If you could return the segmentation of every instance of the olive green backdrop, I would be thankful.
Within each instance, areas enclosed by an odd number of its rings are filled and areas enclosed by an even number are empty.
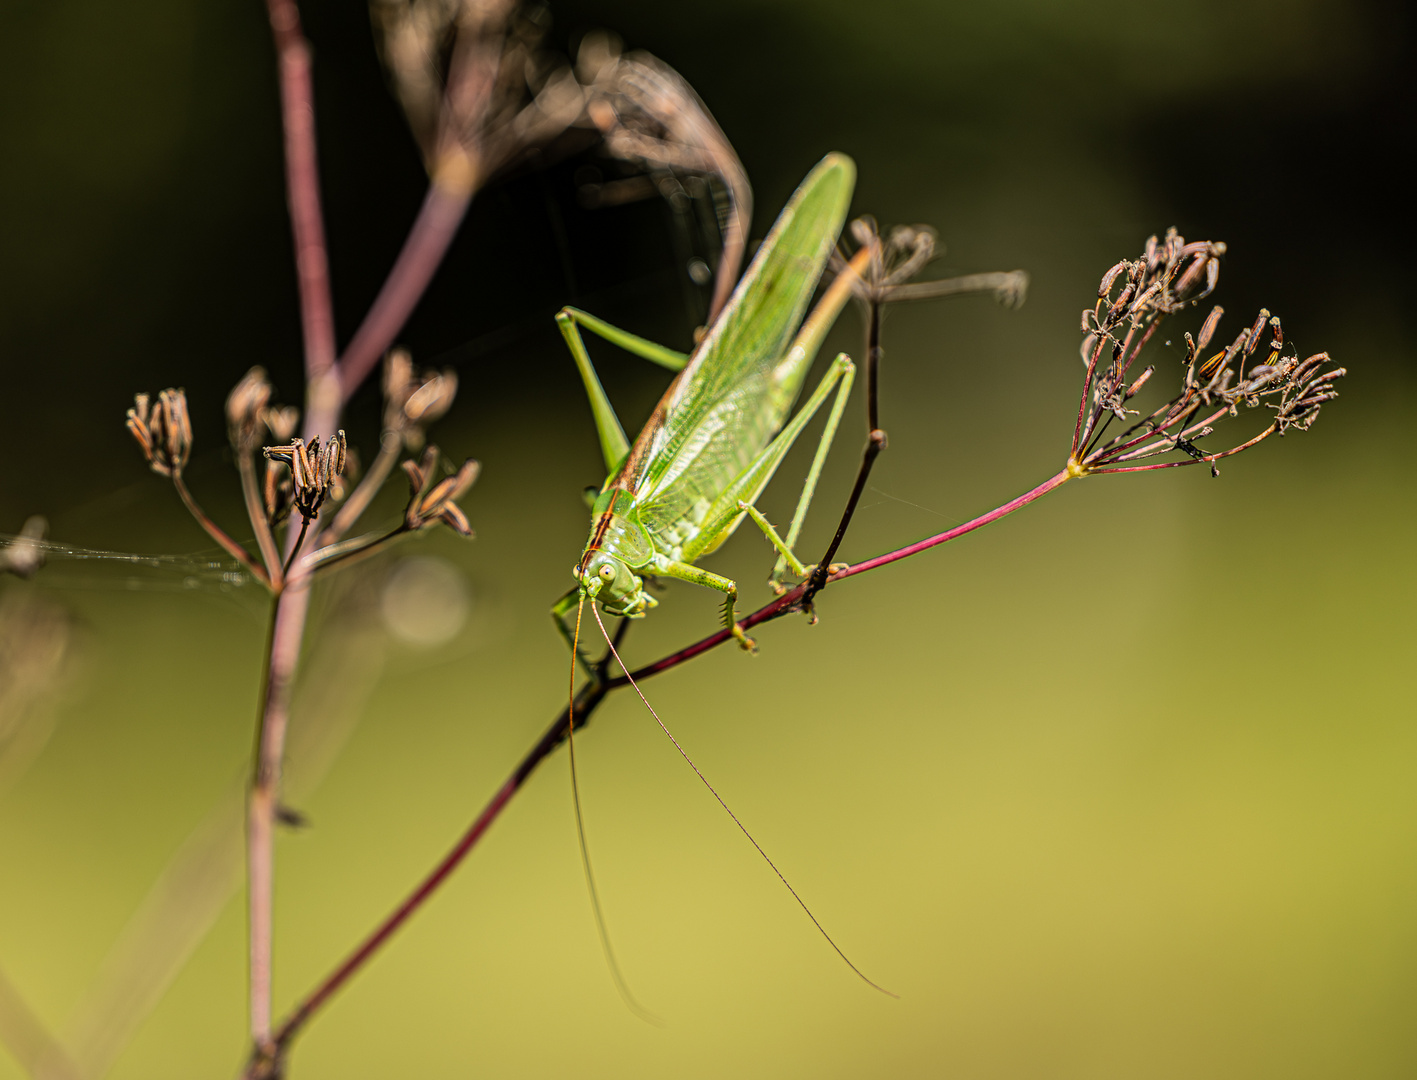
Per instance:
[[[1100,3],[575,3],[552,5],[559,42],[605,25],[683,71],[737,144],[758,195],[755,236],[824,151],[848,151],[861,170],[854,211],[940,228],[943,273],[1025,267],[1034,283],[1020,312],[974,298],[890,313],[882,407],[890,443],[842,556],[856,560],[949,526],[1022,492],[1063,465],[1080,377],[1076,325],[1102,271],[1168,225],[1231,245],[1218,296],[1232,331],[1267,304],[1304,354],[1326,349],[1352,372],[1316,426],[1224,464],[1218,481],[1199,468],[1086,480],[956,544],[827,591],[816,627],[794,619],[763,629],[756,659],[723,649],[645,687],[663,717],[855,961],[902,998],[877,996],[844,968],[632,698],[614,697],[577,744],[587,824],[605,908],[628,980],[665,1026],[639,1022],[616,997],[600,953],[579,867],[564,753],[545,764],[445,891],[319,1020],[295,1049],[295,1076],[1403,1077],[1417,1069],[1417,714],[1411,701],[1414,637],[1410,175],[1396,164],[1412,133],[1411,27],[1398,4],[1230,2],[1163,7]],[[566,651],[545,617],[585,539],[581,487],[599,481],[593,425],[549,316],[568,301],[684,348],[697,317],[658,202],[595,215],[575,205],[572,163],[485,192],[404,337],[420,362],[456,365],[461,397],[434,437],[485,466],[465,503],[478,539],[428,536],[331,584],[317,601],[296,721],[326,741],[291,765],[311,828],[282,836],[278,852],[277,999],[290,1004],[440,855],[565,701]],[[56,541],[124,551],[195,552],[209,546],[121,429],[132,392],[185,385],[198,432],[191,484],[213,513],[239,531],[239,491],[224,452],[221,399],[251,363],[266,365],[287,401],[300,397],[299,333],[284,211],[273,65],[260,3],[9,2],[0,16],[0,371],[5,389],[0,532],[45,512]],[[0,593],[58,605],[71,621],[71,655],[48,706],[55,733],[27,772],[0,790],[0,971],[49,1025],[61,1029],[155,877],[199,826],[232,838],[234,787],[250,752],[264,623],[261,598],[131,567],[57,562],[32,585],[4,580]],[[380,281],[422,196],[421,168],[383,84],[360,5],[309,4],[338,327],[347,338]],[[244,912],[233,899],[118,1061],[114,1077],[230,1076],[244,1051]],[[627,658],[648,659],[713,629],[714,595],[677,584],[627,642]],[[826,542],[863,436],[858,402],[825,479],[805,548]],[[666,377],[597,349],[627,427],[641,423]],[[745,531],[712,560],[761,603],[770,550]],[[369,456],[378,404],[366,392],[350,411],[349,436]],[[783,519],[806,457],[796,455],[765,505]],[[409,594],[414,554],[455,583]],[[830,344],[859,353],[859,321],[848,312]],[[218,841],[208,901],[234,866]],[[1157,343],[1158,378],[1175,379],[1178,351]],[[343,749],[317,787],[322,753]],[[0,1050],[0,1078],[23,1075]]]

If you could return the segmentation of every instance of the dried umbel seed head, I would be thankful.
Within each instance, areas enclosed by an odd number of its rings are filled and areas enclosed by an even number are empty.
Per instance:
[[[226,401],[229,439],[233,448],[238,455],[248,455],[254,453],[263,440],[263,425],[262,415],[269,405],[272,389],[263,368],[256,366],[251,368],[232,390]]]
[[[1116,263],[1103,277],[1095,306],[1083,312],[1083,357],[1087,370],[1069,467],[1080,473],[1138,471],[1206,462],[1217,476],[1216,462],[1293,428],[1308,430],[1324,403],[1336,397],[1335,381],[1347,373],[1322,352],[1301,360],[1296,353],[1285,356],[1286,343],[1280,319],[1264,309],[1225,347],[1207,356],[1224,311],[1213,307],[1195,337],[1186,333],[1185,371],[1178,395],[1144,415],[1126,405],[1150,380],[1154,367],[1131,374],[1139,354],[1166,316],[1201,299],[1216,286],[1223,243],[1187,243],[1172,229],[1161,243],[1153,235],[1139,260]],[[1226,448],[1200,444],[1221,421],[1238,416],[1242,403],[1248,409],[1267,407],[1274,411],[1269,424],[1256,435]],[[1103,438],[1114,420],[1127,424],[1129,417],[1140,417],[1108,441]],[[1148,461],[1168,455],[1181,455],[1180,460]],[[1264,342],[1265,354],[1256,355]]]
[[[450,409],[456,394],[458,382],[456,373],[450,368],[440,372],[415,370],[407,350],[397,349],[390,352],[385,363],[383,386],[385,398],[384,430],[387,435],[397,436],[407,450],[419,450],[425,442],[427,427],[440,418]]]
[[[854,220],[850,227],[852,237],[860,247],[870,251],[870,264],[860,284],[860,291],[884,290],[908,282],[930,261],[944,250],[937,250],[937,235],[934,229],[927,225],[896,226],[891,229],[889,237],[883,240],[875,219],[868,216]]]
[[[1021,306],[1027,290],[1028,276],[1022,271],[984,273],[946,279],[917,282],[912,280],[934,259],[944,252],[938,244],[936,231],[928,225],[894,226],[884,239],[874,219],[868,216],[852,221],[849,232],[859,249],[869,252],[869,260],[852,289],[858,297],[870,303],[880,304],[911,300],[930,299],[966,293],[991,292],[1000,303],[1008,307]],[[833,269],[840,273],[847,265],[844,257],[834,256]]]
[[[480,470],[477,460],[467,459],[457,471],[433,484],[433,478],[437,471],[439,456],[438,448],[429,446],[419,463],[406,459],[402,464],[410,482],[411,498],[406,511],[406,524],[409,529],[422,529],[441,521],[463,536],[470,538],[472,531],[466,516],[456,502],[474,483]]]
[[[226,406],[230,443],[239,457],[255,453],[266,440],[267,434],[277,443],[287,443],[294,434],[300,411],[292,406],[270,406],[272,388],[262,367],[257,366],[250,369],[228,396]]]
[[[582,118],[586,94],[567,64],[549,55],[540,44],[550,23],[544,8],[508,0],[372,0],[371,11],[381,55],[431,176],[444,188],[473,186],[527,152],[553,139]]]
[[[341,430],[322,444],[318,437],[306,445],[303,440],[296,438],[289,445],[263,448],[267,459],[285,464],[290,470],[291,496],[295,507],[306,521],[312,520],[336,484],[337,479],[344,470],[347,452],[345,433]],[[267,510],[273,515],[271,483],[268,472],[267,491]]]
[[[135,405],[127,411],[126,425],[135,438],[154,472],[166,476],[180,475],[190,456],[192,433],[184,390],[168,388],[159,394],[157,404],[153,405],[148,393],[135,394]]]
[[[262,410],[261,420],[272,438],[279,443],[289,442],[293,436],[299,420],[300,410],[294,406],[273,406]]]

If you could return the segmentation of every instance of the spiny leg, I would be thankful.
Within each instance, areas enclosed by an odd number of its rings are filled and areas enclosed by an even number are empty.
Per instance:
[[[797,558],[786,541],[781,538],[774,527],[767,520],[756,507],[740,500],[738,506],[763,532],[780,554],[778,565],[790,568],[793,574],[800,577],[805,576],[808,571]]]
[[[779,594],[785,590],[782,581],[784,571],[790,569],[795,576],[804,577],[811,569],[802,565],[792,553],[801,531],[822,470],[838,429],[854,380],[854,366],[847,360],[847,369],[843,375],[795,510],[781,554],[769,577],[769,585]]]
[[[690,564],[673,560],[660,556],[653,561],[656,572],[694,584],[720,591],[725,594],[723,617],[725,628],[729,630],[745,651],[756,652],[755,642],[737,624],[735,608],[738,590],[737,584],[733,580]]]

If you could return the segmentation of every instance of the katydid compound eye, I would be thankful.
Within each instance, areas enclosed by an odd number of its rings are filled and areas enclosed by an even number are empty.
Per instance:
[[[615,569],[611,564],[607,563],[601,566],[599,572],[600,577],[608,583],[613,580],[616,575]]]

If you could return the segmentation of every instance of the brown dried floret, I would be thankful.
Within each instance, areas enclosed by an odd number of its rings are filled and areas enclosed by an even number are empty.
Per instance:
[[[411,496],[404,520],[409,529],[421,529],[441,521],[463,536],[472,536],[472,530],[466,516],[456,502],[474,483],[480,470],[480,463],[473,459],[467,459],[457,471],[436,482],[432,480],[436,473],[440,455],[436,447],[429,446],[418,463],[408,459],[401,464],[410,482]]]
[[[192,441],[192,431],[184,390],[170,388],[161,392],[155,405],[147,393],[135,394],[135,405],[127,411],[126,425],[138,443],[153,471],[164,476],[180,475],[190,456]]]

